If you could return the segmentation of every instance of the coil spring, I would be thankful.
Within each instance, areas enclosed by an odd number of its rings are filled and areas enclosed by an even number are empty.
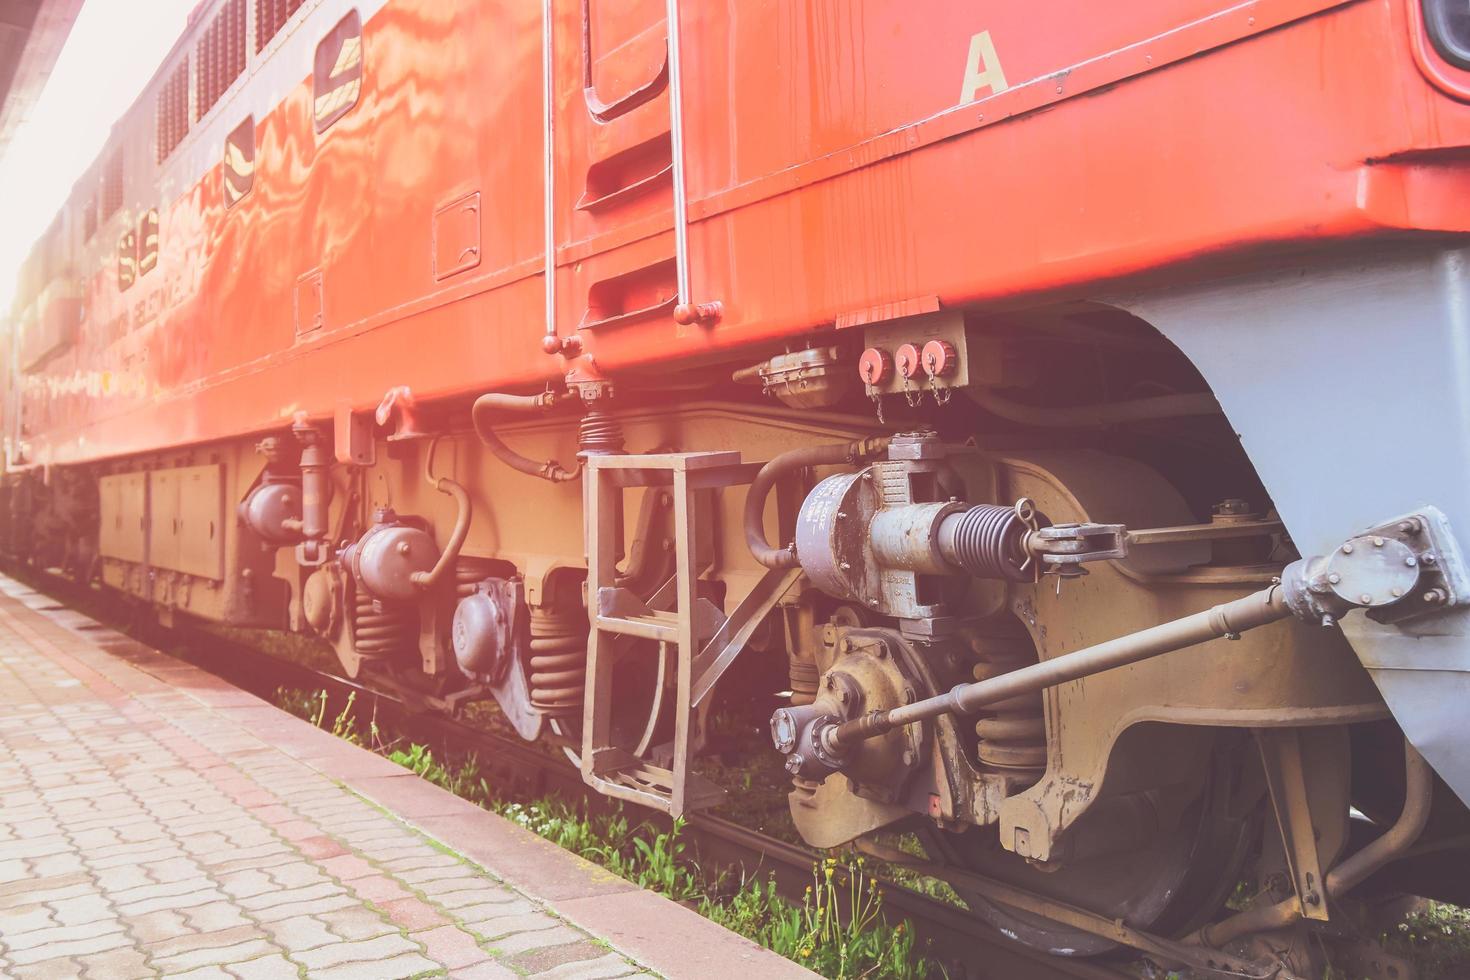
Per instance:
[[[982,763],[1000,769],[1038,774],[1045,768],[1047,748],[1042,697],[1039,692],[1020,696],[986,706],[985,715],[974,725],[980,740],[977,756]],[[1018,642],[986,644],[982,651],[983,662],[975,667],[974,674],[977,680],[988,679],[1034,663],[1035,657]]]
[[[947,522],[943,532],[948,540],[940,543],[961,567],[976,577],[1017,581],[1031,581],[1035,575],[1031,569],[1023,567],[1028,559],[1021,545],[1029,528],[1017,514],[1014,507],[991,505],[977,505],[970,508],[952,522]]]
[[[354,596],[353,619],[354,650],[361,657],[378,659],[390,657],[406,651],[411,651],[417,646],[418,632],[417,609],[410,604],[375,602],[365,591],[358,589]]]
[[[619,454],[624,450],[624,433],[620,422],[613,416],[607,413],[591,409],[582,417],[579,428],[579,455]]]
[[[455,563],[455,594],[457,598],[463,598],[472,594],[479,583],[495,575],[496,566],[493,560],[469,556],[460,556]]]
[[[530,681],[532,706],[552,716],[580,715],[585,687],[587,626],[580,613],[568,613],[553,609],[535,608],[530,614]]]
[[[794,707],[812,704],[815,700],[819,685],[819,671],[816,662],[791,654],[788,663],[788,673],[791,692],[790,702]]]

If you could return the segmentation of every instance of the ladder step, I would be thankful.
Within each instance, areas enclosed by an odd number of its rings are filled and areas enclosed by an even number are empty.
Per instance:
[[[637,797],[638,802],[668,811],[672,810],[673,773],[668,769],[653,765],[623,750],[608,748],[597,751],[592,761],[593,774],[601,781],[632,791]],[[724,803],[728,793],[717,784],[694,772],[686,772],[683,811],[707,808]],[[613,788],[611,795],[621,795]]]
[[[673,613],[653,612],[647,615],[617,616],[600,615],[596,617],[595,624],[596,628],[605,632],[673,643],[678,641],[678,616]]]

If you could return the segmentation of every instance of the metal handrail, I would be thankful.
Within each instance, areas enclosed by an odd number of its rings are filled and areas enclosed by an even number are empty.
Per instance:
[[[678,301],[674,311],[674,319],[680,324],[711,323],[719,319],[722,309],[718,302],[693,304],[691,298],[689,269],[687,197],[683,122],[681,36],[678,0],[666,0],[671,151],[672,155],[673,213]]]
[[[543,210],[545,263],[544,269],[545,311],[545,330],[542,347],[547,354],[575,354],[581,345],[576,337],[561,339],[558,335],[556,308],[555,172],[554,53],[554,27],[553,0],[544,0],[542,49],[543,67],[543,124],[544,204]]]

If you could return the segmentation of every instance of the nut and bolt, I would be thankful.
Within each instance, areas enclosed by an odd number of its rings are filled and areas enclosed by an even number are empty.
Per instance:
[[[1367,605],[1372,603],[1372,596],[1368,593],[1363,593],[1359,595],[1359,600],[1362,604]]]
[[[1328,575],[1328,581],[1333,584],[1338,584],[1341,580],[1341,575],[1335,572]]]
[[[1433,565],[1437,563],[1437,554],[1430,552],[1428,552],[1422,555],[1420,560],[1426,565]]]
[[[1412,556],[1405,557],[1404,564],[1408,567],[1416,567],[1418,563],[1417,559]]]
[[[1375,548],[1380,548],[1384,546],[1385,540],[1381,537],[1376,536],[1372,539],[1372,543]]]
[[[1441,589],[1431,589],[1422,595],[1423,602],[1430,605],[1439,605],[1446,601],[1448,595]]]
[[[1353,553],[1354,549],[1353,545],[1350,543],[1344,543],[1341,547],[1341,551],[1345,554],[1349,554]]]

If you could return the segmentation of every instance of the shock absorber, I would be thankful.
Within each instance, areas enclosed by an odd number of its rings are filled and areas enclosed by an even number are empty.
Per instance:
[[[987,705],[983,716],[975,723],[975,730],[980,739],[977,753],[980,763],[994,768],[1038,777],[1045,768],[1047,751],[1042,695],[1038,691]],[[974,644],[982,661],[974,669],[975,680],[987,680],[1036,662],[1024,639],[985,637]]]
[[[590,408],[581,419],[579,427],[579,456],[596,455],[614,455],[622,453],[624,448],[624,434],[621,424],[615,416],[610,413]]]

